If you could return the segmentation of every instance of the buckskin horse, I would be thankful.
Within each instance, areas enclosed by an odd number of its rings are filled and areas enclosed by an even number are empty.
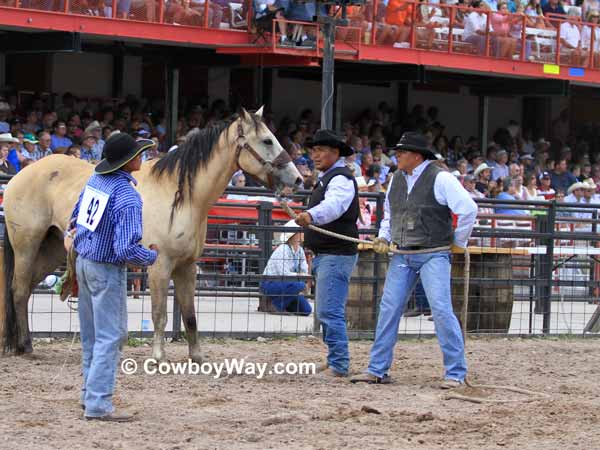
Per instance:
[[[194,302],[196,279],[196,260],[202,253],[206,235],[208,209],[220,197],[235,171],[241,168],[268,188],[278,192],[287,187],[294,188],[302,184],[302,178],[287,153],[264,123],[261,109],[253,114],[245,110],[227,121],[207,129],[190,131],[183,144],[163,157],[143,164],[141,170],[133,174],[138,182],[137,188],[143,200],[143,244],[156,243],[160,250],[158,261],[148,269],[154,331],[152,356],[158,360],[164,360],[164,332],[167,321],[167,296],[170,278],[174,281],[175,297],[180,306],[188,342],[190,359],[201,361]],[[4,205],[6,226],[4,240],[4,289],[5,314],[3,330],[5,352],[28,353],[33,351],[27,317],[28,301],[34,287],[66,259],[63,243],[63,234],[79,195],[93,171],[93,166],[84,161],[62,155],[51,155],[25,168],[9,182],[4,194]]]

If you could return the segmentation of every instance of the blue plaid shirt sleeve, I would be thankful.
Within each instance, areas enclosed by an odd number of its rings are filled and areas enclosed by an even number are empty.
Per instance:
[[[115,221],[115,232],[113,242],[113,249],[118,259],[130,264],[140,266],[148,266],[153,264],[157,258],[157,252],[153,250],[147,249],[139,243],[142,238],[142,216],[140,208],[132,207],[127,207],[122,209],[116,214]]]

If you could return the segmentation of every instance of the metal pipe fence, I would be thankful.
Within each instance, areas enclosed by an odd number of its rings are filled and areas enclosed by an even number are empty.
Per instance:
[[[582,334],[600,302],[600,240],[597,234],[599,205],[569,204],[478,199],[480,213],[469,243],[471,258],[468,318],[467,329],[472,334],[519,335]],[[214,205],[210,213],[205,249],[197,263],[197,280],[195,302],[198,329],[202,335],[243,337],[300,335],[319,333],[319,323],[315,313],[315,287],[310,274],[272,278],[262,274],[275,248],[280,245],[279,234],[295,230],[283,226],[288,219],[273,196],[260,188],[227,189],[227,194],[246,195],[246,199],[233,201],[225,197]],[[347,308],[349,335],[353,338],[371,338],[376,325],[378,308],[388,267],[388,258],[368,250],[360,251],[358,264],[352,276]],[[35,337],[64,336],[79,331],[76,303],[62,302],[43,282],[35,290],[29,302],[30,327]],[[149,337],[153,330],[150,293],[147,287],[146,271],[131,270],[128,275],[129,330],[136,337]],[[304,315],[278,310],[278,300],[263,294],[260,282],[273,281],[304,283],[303,296],[312,309],[312,313]],[[399,334],[406,336],[428,336],[435,332],[421,287],[417,286],[398,329]],[[370,209],[371,225],[359,230],[362,238],[374,237],[383,214],[383,193],[361,193],[362,210]],[[455,312],[461,311],[464,284],[464,260],[461,254],[452,255],[452,295]],[[167,335],[176,339],[182,337],[181,318],[171,285],[169,289]],[[292,199],[300,210],[306,204],[307,192],[300,192]],[[510,210],[511,214],[498,214],[497,209]],[[311,256],[307,251],[307,263],[310,268]]]

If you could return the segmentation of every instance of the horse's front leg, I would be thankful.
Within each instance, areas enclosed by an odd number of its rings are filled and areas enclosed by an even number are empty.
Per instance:
[[[196,265],[194,261],[193,263],[183,265],[174,270],[173,275],[173,279],[175,286],[175,297],[180,306],[188,343],[189,347],[189,355],[192,360],[198,363],[202,363],[202,357],[198,338],[197,327],[197,322],[194,305],[194,298],[196,282]]]
[[[152,357],[158,361],[165,361],[164,342],[164,334],[167,321],[167,303],[168,289],[170,277],[170,271],[166,269],[159,264],[148,267],[148,278],[150,287],[152,306],[152,316],[154,328],[153,345]]]

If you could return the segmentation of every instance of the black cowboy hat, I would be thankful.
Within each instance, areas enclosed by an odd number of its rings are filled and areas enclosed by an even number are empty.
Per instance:
[[[108,174],[120,169],[139,154],[155,145],[154,141],[146,139],[141,139],[136,141],[133,137],[125,133],[117,133],[108,138],[104,146],[103,151],[104,159],[95,167],[95,172],[99,174]]]
[[[353,154],[354,150],[348,145],[342,141],[341,137],[337,135],[334,131],[325,129],[321,129],[316,132],[311,142],[304,145],[310,148],[317,146],[327,146],[338,149],[340,153],[340,156],[349,156]]]
[[[398,151],[406,151],[418,153],[424,156],[425,159],[434,160],[438,159],[436,155],[429,145],[427,138],[422,134],[418,132],[405,132],[396,146],[391,149]]]

